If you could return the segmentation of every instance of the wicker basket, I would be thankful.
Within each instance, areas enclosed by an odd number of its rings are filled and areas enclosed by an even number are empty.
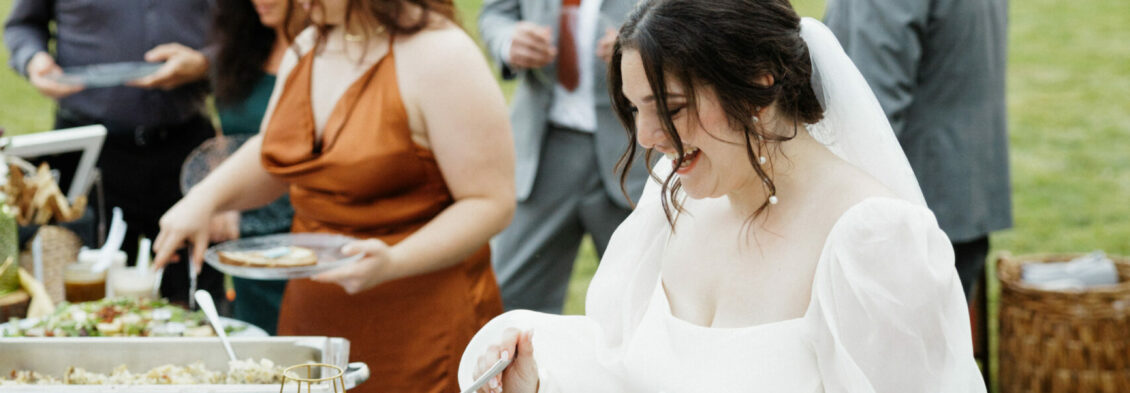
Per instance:
[[[1001,286],[1000,305],[999,373],[1001,392],[1050,393],[1073,392],[1130,392],[1130,259],[1111,256],[1120,275],[1119,284],[1082,290],[1045,290],[1024,284],[1020,280],[1021,264],[1072,260],[1080,255],[1049,255],[1013,256],[1005,254],[998,257],[997,270]]]
[[[43,252],[43,284],[53,303],[57,304],[65,299],[65,290],[63,276],[65,265],[76,261],[82,245],[81,239],[71,231],[59,226],[41,226],[36,234],[42,238]],[[29,273],[33,272],[33,259],[30,241],[20,254],[20,265]]]

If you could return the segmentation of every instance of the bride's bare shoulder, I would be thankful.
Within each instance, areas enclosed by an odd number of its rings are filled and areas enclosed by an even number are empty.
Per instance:
[[[819,190],[818,194],[827,196],[825,202],[832,211],[840,213],[869,198],[899,198],[895,193],[869,174],[850,164],[841,160],[836,160],[827,166],[820,179],[814,186]]]

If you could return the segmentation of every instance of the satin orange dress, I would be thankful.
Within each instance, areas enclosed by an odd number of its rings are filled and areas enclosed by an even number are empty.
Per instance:
[[[289,75],[263,137],[261,162],[268,172],[291,183],[290,196],[295,212],[292,232],[338,233],[361,238],[376,238],[393,245],[412,234],[454,202],[432,152],[414,142],[398,88],[394,55],[390,45],[389,53],[349,87],[334,108],[326,124],[321,143],[317,143],[311,98],[313,51],[303,56]],[[278,335],[319,335],[345,337],[351,341],[350,361],[364,361],[372,371],[370,379],[350,392],[458,392],[457,371],[463,349],[480,327],[503,310],[491,264],[489,247],[486,243],[476,253],[455,266],[427,274],[385,283],[359,294],[349,295],[338,285],[316,283],[307,279],[290,281],[284,296],[278,324]]]

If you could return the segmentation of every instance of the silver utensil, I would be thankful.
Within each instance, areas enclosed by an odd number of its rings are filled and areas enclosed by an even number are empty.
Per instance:
[[[201,309],[207,317],[211,325],[220,339],[231,361],[237,360],[236,356],[224,329],[220,322],[218,314],[215,307],[214,302],[210,294],[204,290],[199,290],[194,293],[194,296]]]
[[[512,357],[505,359],[500,359],[494,363],[491,368],[487,370],[484,374],[474,381],[468,388],[463,390],[462,393],[473,393],[488,383],[489,380],[504,370],[510,364]]]
[[[194,297],[197,292],[197,274],[192,262],[190,260],[185,263],[188,269],[189,280],[188,307],[190,311],[196,309],[196,302],[194,301]]]
[[[163,274],[164,268],[159,268],[155,274],[156,276],[151,295],[155,299],[161,298],[160,293],[161,284],[163,280]]]

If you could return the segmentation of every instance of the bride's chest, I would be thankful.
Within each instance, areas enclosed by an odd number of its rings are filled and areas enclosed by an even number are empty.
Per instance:
[[[803,315],[809,301],[814,273],[822,248],[819,240],[807,238],[795,228],[783,228],[781,233],[751,233],[756,229],[741,220],[722,221],[714,220],[710,226],[701,221],[707,218],[700,216],[681,223],[669,238],[663,252],[661,270],[662,280],[673,315],[689,322],[704,326],[723,327],[743,327],[794,318]]]

